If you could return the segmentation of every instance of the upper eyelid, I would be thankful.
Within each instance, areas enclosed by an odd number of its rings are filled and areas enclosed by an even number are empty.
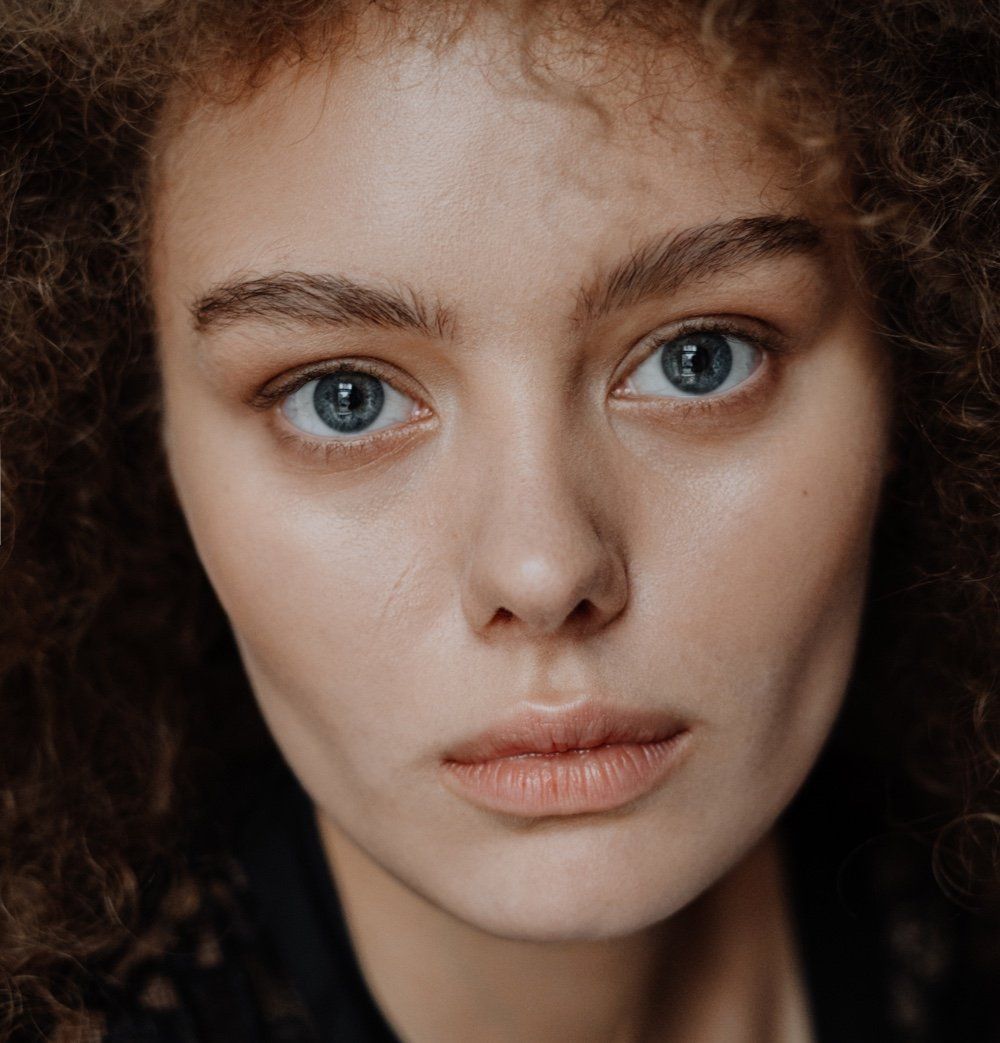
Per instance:
[[[254,390],[244,399],[245,403],[253,408],[263,410],[271,408],[275,403],[295,393],[313,380],[317,380],[343,369],[353,369],[370,374],[389,384],[399,392],[417,400],[421,405],[425,405],[420,397],[407,389],[398,387],[396,377],[388,374],[389,367],[375,360],[350,357],[345,357],[312,364],[285,380],[280,380],[278,387]]]
[[[616,386],[623,380],[627,379],[648,359],[653,356],[660,346],[689,332],[700,331],[725,333],[733,337],[744,339],[759,350],[781,354],[788,350],[785,339],[776,330],[770,333],[746,329],[745,325],[766,326],[759,320],[743,319],[742,323],[734,317],[716,316],[699,316],[692,319],[662,324],[640,338],[630,352],[623,369],[616,372],[611,385]],[[643,349],[648,343],[648,350]]]
[[[668,342],[690,332],[704,331],[709,332],[720,332],[744,339],[755,345],[768,350],[779,351],[784,348],[784,338],[775,330],[767,328],[767,324],[744,317],[720,315],[716,316],[698,316],[661,325],[652,330],[637,341],[636,348],[652,340],[653,349],[660,342]]]

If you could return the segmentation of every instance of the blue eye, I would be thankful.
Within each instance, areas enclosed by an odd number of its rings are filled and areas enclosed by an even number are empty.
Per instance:
[[[309,381],[288,396],[282,407],[285,416],[302,431],[316,436],[348,435],[376,430],[409,419],[413,413],[413,400],[374,375],[355,369],[340,369]]]
[[[684,398],[725,392],[745,381],[757,369],[763,354],[762,350],[749,341],[721,331],[699,330],[689,332],[661,343],[657,350],[636,369],[630,378],[632,389],[640,393]]]

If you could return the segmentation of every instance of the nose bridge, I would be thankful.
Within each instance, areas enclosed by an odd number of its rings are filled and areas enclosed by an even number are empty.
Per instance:
[[[467,444],[473,455],[467,473],[472,474],[466,566],[463,596],[469,621],[476,631],[514,624],[535,634],[552,634],[570,620],[579,625],[595,626],[619,614],[626,600],[625,571],[612,521],[614,491],[586,418],[581,412],[580,401],[554,371],[541,376],[535,369],[531,376],[507,383],[492,399],[493,407],[478,414],[481,422],[478,437]]]

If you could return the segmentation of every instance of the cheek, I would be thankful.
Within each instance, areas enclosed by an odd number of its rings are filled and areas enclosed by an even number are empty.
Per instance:
[[[659,613],[666,636],[650,668],[690,700],[693,716],[703,718],[702,744],[714,751],[700,763],[711,767],[712,784],[730,793],[729,807],[745,806],[752,800],[776,815],[810,767],[844,698],[853,660],[868,573],[870,542],[886,465],[886,412],[883,395],[874,382],[867,390],[855,372],[813,374],[814,395],[800,391],[779,422],[712,459],[705,454],[692,469],[680,505],[660,500],[661,549],[645,555],[660,566],[649,570],[647,617]],[[727,801],[713,801],[709,815],[723,815]],[[850,388],[849,394],[831,393],[837,387]],[[643,528],[654,530],[652,515]],[[664,554],[671,543],[680,551]]]
[[[215,499],[194,521],[198,546],[211,579],[264,691],[272,691],[304,709],[351,724],[350,706],[366,707],[356,724],[366,728],[374,719],[366,713],[387,692],[398,692],[403,679],[397,675],[398,651],[423,638],[429,607],[421,595],[437,586],[418,575],[420,531],[412,528],[404,534],[384,519],[360,523],[339,517],[331,504],[330,509],[281,496],[279,481],[268,490],[267,479],[258,475],[258,481],[229,487],[227,497]],[[253,520],[232,526],[233,517]]]
[[[730,686],[739,685],[724,711],[726,720],[760,739],[773,756],[777,740],[792,746],[821,730],[843,696],[857,632],[867,575],[870,534],[876,511],[879,482],[867,463],[849,454],[798,451],[792,447],[755,472],[752,486],[734,491],[714,542],[718,549],[691,601],[692,617],[711,620]]]
[[[385,753],[402,742],[411,708],[398,694],[412,685],[412,674],[399,651],[426,641],[429,616],[436,611],[428,600],[445,586],[425,573],[427,535],[404,493],[373,498],[341,490],[320,472],[295,476],[277,462],[258,419],[245,429],[190,389],[166,395],[168,427],[165,433],[172,476],[197,552],[232,627],[255,695],[279,736],[296,721],[298,729],[322,731],[328,743],[354,748],[376,738]]]

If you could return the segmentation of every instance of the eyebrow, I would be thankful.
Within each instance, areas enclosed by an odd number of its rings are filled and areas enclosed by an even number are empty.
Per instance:
[[[578,291],[571,323],[577,326],[591,324],[617,310],[673,293],[684,283],[744,267],[763,259],[818,252],[826,243],[819,226],[803,217],[768,214],[713,223],[649,238],[612,267],[599,269]],[[427,302],[409,286],[386,288],[338,274],[281,271],[266,275],[233,278],[209,290],[190,306],[196,330],[203,332],[253,319],[408,331],[441,338],[454,334],[456,312],[437,302]]]
[[[684,283],[745,267],[757,261],[790,255],[818,253],[825,245],[825,237],[817,225],[802,216],[760,215],[709,224],[653,238],[642,243],[630,255],[610,269],[600,271],[579,290],[573,321],[579,324],[592,323],[616,310],[676,292]]]

